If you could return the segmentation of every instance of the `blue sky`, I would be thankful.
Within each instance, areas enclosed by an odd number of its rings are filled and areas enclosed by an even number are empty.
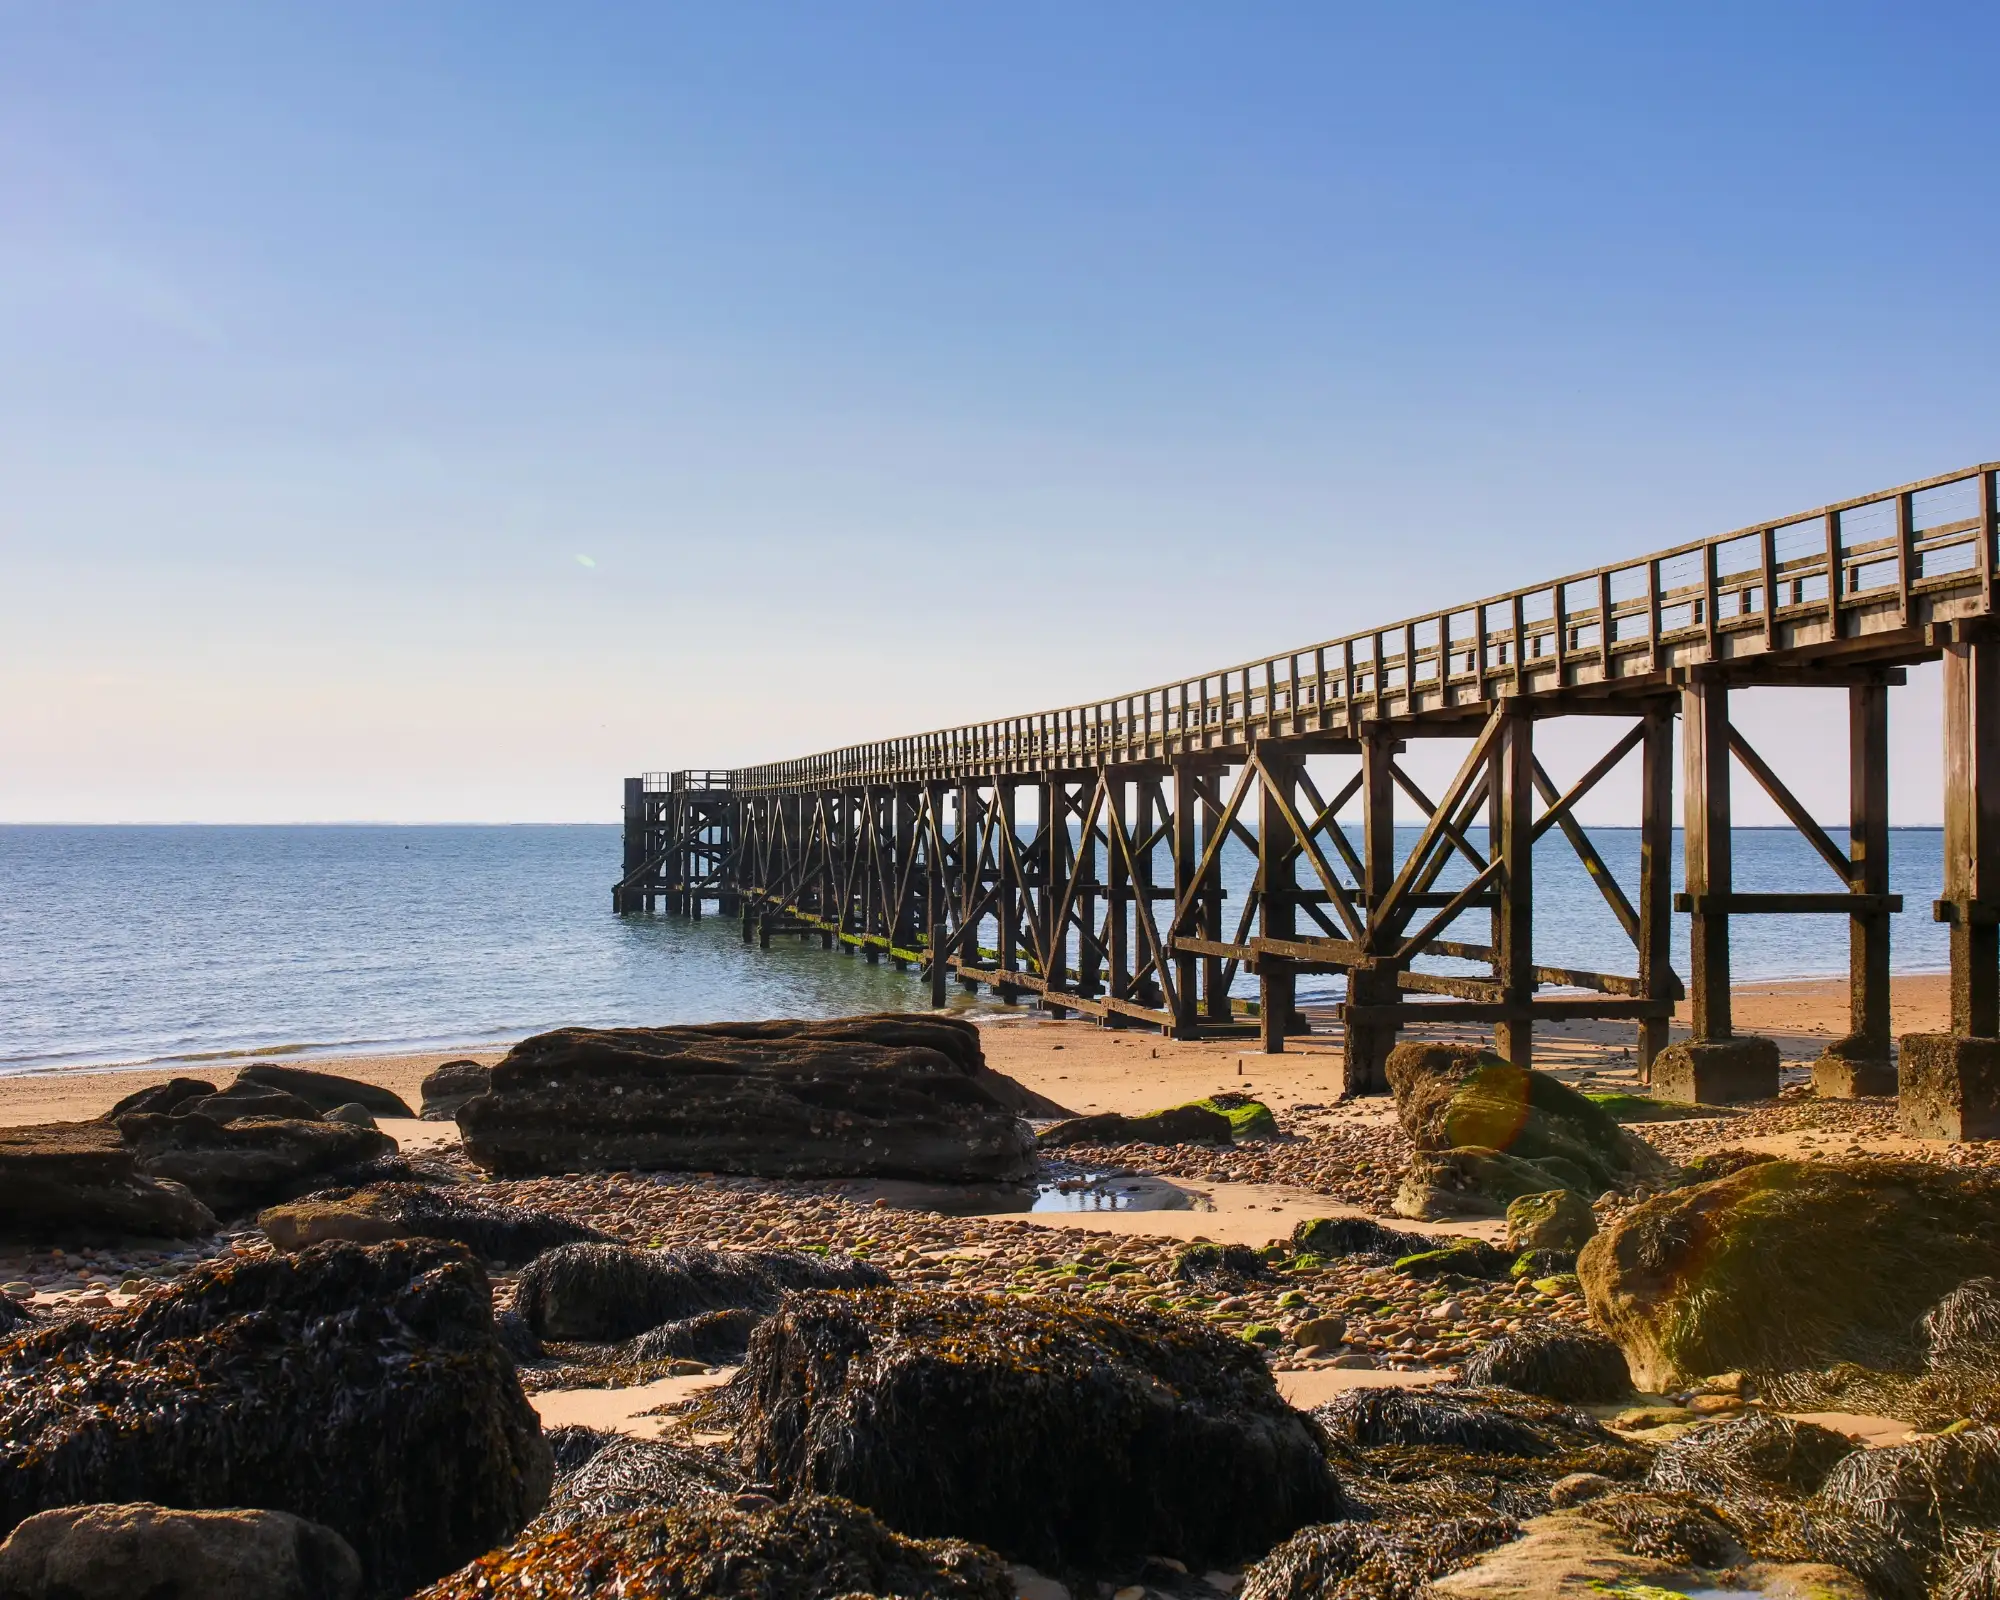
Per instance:
[[[1132,688],[2000,454],[1994,11],[1966,6],[699,6],[0,4],[0,819],[608,818],[626,771],[751,761]],[[1836,702],[1759,699],[1743,715],[1829,817],[1844,809]],[[1934,680],[1899,695],[1897,812],[1936,817]]]

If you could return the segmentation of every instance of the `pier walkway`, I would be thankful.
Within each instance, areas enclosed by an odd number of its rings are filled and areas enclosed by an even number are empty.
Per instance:
[[[1930,914],[1950,924],[1954,1035],[1985,1041],[2000,1035],[2000,634],[1994,631],[1996,464],[1990,463],[1127,695],[739,769],[658,772],[627,780],[625,858],[615,908],[739,916],[746,941],[796,935],[927,970],[937,1005],[955,981],[1121,1026],[1152,1026],[1179,1037],[1252,1032],[1270,1052],[1304,1026],[1293,1003],[1299,973],[1346,974],[1347,1091],[1380,1089],[1383,1061],[1402,1026],[1429,1018],[1491,1023],[1500,1053],[1525,1064],[1539,1019],[1630,1018],[1649,1066],[1685,987],[1697,1042],[1730,1042],[1729,927],[1738,916],[1814,912],[1846,919],[1851,950],[1852,1036],[1839,1047],[1864,1083],[1890,1083],[1890,932],[1887,691],[1909,664],[1943,659],[1946,884]],[[1731,690],[1752,686],[1844,688],[1851,778],[1848,841],[1836,844],[1729,720]],[[1622,971],[1556,969],[1535,960],[1533,842],[1555,829],[1581,859],[1633,946]],[[1790,894],[1741,894],[1732,889],[1729,824],[1733,766],[1762,788],[1823,857],[1829,875]],[[1578,800],[1625,760],[1640,765],[1642,859],[1636,883],[1619,883],[1573,817]],[[1599,717],[1608,727],[1604,756],[1564,786],[1535,755],[1535,725],[1554,717]],[[1397,759],[1414,739],[1471,740],[1452,782],[1428,795]],[[1225,904],[1220,855],[1231,838],[1255,854],[1256,878],[1239,906]],[[1397,792],[1424,819],[1414,849],[1396,851]],[[1691,971],[1671,969],[1674,916],[1691,920]],[[1676,815],[1685,830],[1684,887],[1669,882]],[[1422,956],[1454,957],[1467,976],[1416,970]],[[1240,973],[1256,977],[1256,1002],[1231,997]],[[1676,716],[1684,733],[1678,801],[1673,747]]]

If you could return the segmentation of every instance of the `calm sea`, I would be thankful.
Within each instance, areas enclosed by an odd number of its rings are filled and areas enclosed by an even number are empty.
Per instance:
[[[616,826],[414,827],[66,827],[0,826],[0,1074],[118,1063],[202,1061],[276,1050],[341,1053],[487,1044],[563,1023],[642,1024],[783,1015],[834,1015],[927,1003],[919,978],[787,940],[768,953],[742,946],[733,921],[614,916],[608,908],[621,850]],[[1631,972],[1632,949],[1576,860],[1554,834],[1538,846],[1537,956],[1551,964]],[[1847,923],[1827,917],[1738,919],[1735,950],[1739,979],[1844,972]],[[1895,922],[1899,971],[1941,970],[1945,930],[1930,920],[1930,903],[1941,891],[1941,835],[1935,830],[1897,830],[1892,845],[1892,876],[1910,909]],[[1838,887],[1820,858],[1791,830],[1741,830],[1735,838],[1737,889],[1747,892]],[[1600,829],[1591,836],[1628,889],[1636,885],[1637,831]],[[1249,877],[1247,855],[1224,861],[1232,907]],[[1476,916],[1461,924],[1461,938],[1480,938]]]

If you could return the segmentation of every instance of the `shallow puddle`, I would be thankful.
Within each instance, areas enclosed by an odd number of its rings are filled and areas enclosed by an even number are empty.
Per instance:
[[[1157,1178],[1131,1174],[1086,1174],[1038,1184],[1030,1211],[1040,1213],[1061,1213],[1206,1209],[1197,1205],[1197,1195]]]

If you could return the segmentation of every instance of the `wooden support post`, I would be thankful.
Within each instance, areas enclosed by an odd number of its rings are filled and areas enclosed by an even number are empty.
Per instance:
[[[1977,642],[1952,642],[1944,648],[1944,896],[1936,912],[1950,927],[1952,1033],[1986,1040],[2000,1035],[2000,641],[1982,639]]]
[[[982,919],[973,914],[985,886],[980,838],[981,828],[980,805],[976,783],[965,779],[958,787],[957,813],[954,832],[959,868],[960,923],[956,943],[957,953],[963,965],[957,973],[961,987],[976,991],[979,979],[965,970],[979,963],[979,924]]]
[[[999,876],[997,964],[1005,972],[1019,969],[1018,926],[1024,888],[1016,868],[1020,850],[1017,813],[1017,786],[1002,779],[996,785],[997,824],[1000,835],[996,864]],[[1017,987],[1004,983],[997,986],[997,994],[1005,1003],[1012,1004],[1021,992]]]
[[[1075,866],[1075,875],[1081,886],[1075,898],[1081,928],[1086,932],[1080,943],[1077,993],[1087,997],[1097,997],[1102,991],[1102,958],[1097,943],[1099,924],[1096,913],[1099,885],[1097,831],[1092,827],[1081,834]],[[1086,799],[1085,816],[1091,809]]]
[[[1295,938],[1297,933],[1297,867],[1299,844],[1286,817],[1296,789],[1300,758],[1289,751],[1266,744],[1257,751],[1263,770],[1259,791],[1259,879],[1262,893],[1258,931],[1263,938]],[[1261,1051],[1281,1054],[1295,1011],[1296,975],[1292,962],[1266,954],[1258,959]]]
[[[1057,922],[1069,879],[1071,855],[1069,820],[1068,783],[1058,775],[1048,779],[1041,785],[1040,800],[1045,846],[1042,898],[1038,922],[1044,956],[1044,978],[1053,990],[1066,987],[1068,979],[1067,927]],[[1058,1018],[1068,1016],[1068,1009],[1045,997],[1041,1009]]]
[[[934,788],[931,792],[931,827],[923,842],[925,865],[926,936],[930,962],[928,973],[931,1008],[942,1010],[948,1003],[949,962],[949,942],[946,936],[949,890],[943,851],[943,790]]]
[[[1363,887],[1368,923],[1364,946],[1368,956],[1349,972],[1347,991],[1350,1006],[1373,1007],[1392,1005],[1398,1000],[1395,969],[1384,960],[1396,947],[1396,928],[1383,923],[1383,905],[1396,876],[1393,752],[1395,743],[1389,732],[1378,725],[1364,728],[1361,741],[1363,814],[1362,831]],[[1395,1042],[1396,1025],[1375,1020],[1359,1023],[1350,1019],[1345,1025],[1345,1096],[1387,1092],[1386,1059]]]
[[[1525,1007],[1532,1000],[1536,984],[1532,940],[1533,906],[1534,763],[1532,745],[1533,721],[1518,697],[1506,705],[1502,729],[1494,744],[1490,781],[1498,825],[1488,844],[1503,863],[1499,880],[1494,935],[1495,967],[1505,1005]],[[1503,1020],[1494,1025],[1497,1054],[1524,1069],[1532,1065],[1532,1022],[1522,1017]]]
[[[1697,682],[1683,687],[1684,831],[1685,879],[1691,918],[1691,968],[1689,988],[1693,1038],[1699,1041],[1724,1041],[1732,1036],[1728,914],[1708,907],[1709,897],[1725,897],[1732,891],[1728,689],[1720,682]]]
[[[1674,721],[1670,710],[1659,710],[1647,715],[1641,750],[1641,797],[1638,961],[1641,996],[1658,1000],[1671,999],[1674,987],[1671,960],[1673,885]],[[1664,1016],[1641,1019],[1637,1025],[1637,1061],[1641,1082],[1650,1083],[1654,1059],[1669,1041],[1669,1019]]]
[[[643,891],[635,884],[628,888],[626,882],[634,877],[646,860],[646,807],[643,777],[624,779],[623,804],[623,852],[620,884],[614,888],[613,913],[624,913],[635,908],[635,902],[643,898]]]
[[[1151,775],[1142,775],[1133,782],[1134,820],[1128,837],[1133,847],[1132,892],[1134,911],[1133,954],[1137,957],[1150,957],[1150,947],[1137,926],[1137,917],[1152,914],[1151,896],[1155,886],[1155,852],[1146,842],[1157,826],[1156,796],[1158,780]],[[1165,1002],[1160,974],[1152,973],[1133,985],[1133,997],[1143,1004],[1157,1008]]]
[[[1196,888],[1194,874],[1199,864],[1198,820],[1203,788],[1201,771],[1191,762],[1176,763],[1173,773],[1172,856],[1175,905],[1187,901]],[[1177,1006],[1174,1031],[1177,1038],[1190,1039],[1198,1037],[1199,994],[1198,989],[1200,957],[1176,952],[1174,959]],[[1183,932],[1199,936],[1200,907],[1192,902],[1187,926],[1176,925],[1167,930],[1169,939]]]
[[[1889,790],[1888,687],[1883,683],[1849,688],[1850,772],[1850,889],[1859,894],[1886,896],[1890,893],[1889,858]],[[1856,1050],[1886,1064],[1890,1059],[1891,1034],[1890,1001],[1891,925],[1888,911],[1877,909],[1850,920],[1850,1035]]]
[[[1201,885],[1197,933],[1204,939],[1219,943],[1223,936],[1223,896],[1221,872],[1221,850],[1216,851]],[[1216,1022],[1231,1022],[1234,1016],[1232,1001],[1224,981],[1224,961],[1219,955],[1202,957],[1202,991],[1205,1017]],[[1222,791],[1227,769],[1216,768],[1201,785],[1202,824],[1201,849],[1206,853],[1211,839],[1220,831],[1225,802]]]
[[[1128,862],[1114,840],[1106,849],[1105,874],[1107,924],[1106,953],[1108,995],[1115,999],[1131,999],[1131,880]],[[1129,827],[1127,800],[1131,784],[1122,774],[1106,778],[1106,811],[1117,816],[1120,825]],[[1122,1027],[1127,1019],[1109,1010],[1103,1019],[1106,1026]]]

